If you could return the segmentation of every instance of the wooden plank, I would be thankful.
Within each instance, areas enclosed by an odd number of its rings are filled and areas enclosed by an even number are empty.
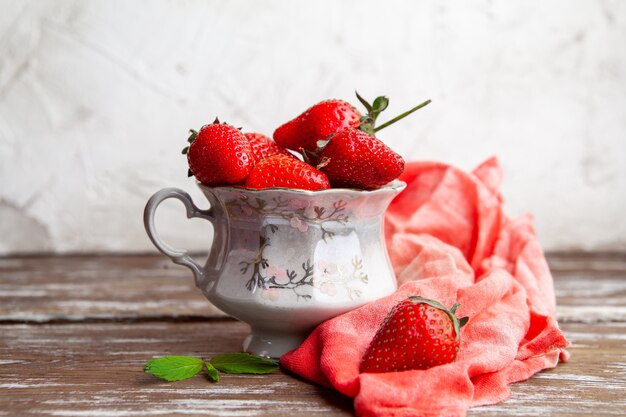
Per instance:
[[[174,264],[164,256],[80,256],[0,258],[0,322],[46,322],[58,320],[124,320],[141,318],[148,319],[178,319],[223,317],[223,313],[209,303],[199,290],[194,286],[192,274],[188,269]]]
[[[622,273],[626,272],[626,252],[554,252],[546,254],[552,272],[565,272],[569,271],[574,272],[586,271],[597,272],[617,272]]]
[[[609,253],[605,254],[552,254],[547,257],[554,278],[557,301],[557,317],[561,323],[570,322],[583,322],[590,323],[597,322],[626,321],[626,254],[620,253]]]
[[[577,323],[566,323],[561,326],[573,345],[568,349],[572,356],[568,362],[560,364],[556,368],[539,373],[529,380],[512,385],[512,394],[510,399],[502,403],[490,406],[476,408],[470,415],[487,416],[624,416],[626,412],[626,331],[626,322],[597,324]]]
[[[41,325],[17,324],[0,326],[0,415],[7,415],[68,416],[85,415],[102,417],[172,415],[247,416],[252,415],[299,416],[315,415],[336,416],[348,416],[352,414],[351,401],[334,391],[313,385],[283,373],[259,376],[247,375],[224,375],[219,383],[212,383],[202,376],[174,383],[167,383],[142,372],[142,366],[149,358],[170,354],[192,355],[207,358],[219,353],[240,351],[242,339],[249,329],[241,323],[227,319],[207,322],[178,323],[166,322],[66,324]]]
[[[85,257],[84,256],[0,258],[0,322],[46,322],[64,320],[123,320],[144,319],[165,320],[198,319],[222,317],[223,313],[212,306],[194,286],[192,276],[188,269],[171,263],[167,258],[159,255],[109,256]],[[555,287],[558,300],[558,318],[562,322],[626,321],[626,254],[572,255],[556,254],[548,257],[555,279]]]
[[[141,371],[146,359],[167,354],[182,354],[206,357],[225,352],[237,351],[247,330],[246,325],[226,319],[204,322],[71,323],[67,324],[6,324],[0,326],[0,416],[93,416],[100,417],[178,415],[246,416],[250,415],[293,416],[321,415],[330,416],[347,416],[352,414],[352,400],[330,390],[316,386],[284,373],[260,376],[224,375],[219,383],[212,383],[203,377],[172,383],[163,382]],[[469,416],[570,416],[591,415],[600,416],[623,415],[626,405],[624,394],[626,387],[626,323],[604,323],[600,325],[569,323],[562,326],[573,343],[571,361],[535,376],[531,380],[513,385],[511,399],[501,404],[471,410]]]
[[[88,416],[210,415],[223,416],[256,415],[352,415],[351,400],[333,391],[312,385],[286,374],[259,376],[227,375],[217,385],[201,377],[172,384],[162,382],[141,372],[141,367],[148,358],[169,354],[186,354],[208,357],[218,353],[237,351],[247,330],[246,325],[226,319],[194,288],[191,273],[160,256],[93,256],[0,258],[0,318],[5,324],[0,326],[0,416],[27,415]],[[626,254],[580,255],[552,254],[549,260],[555,279],[559,318],[566,333],[573,342],[571,361],[513,386],[511,399],[501,404],[471,410],[470,415],[556,416],[591,415],[623,415],[626,405],[624,394],[626,385]]]

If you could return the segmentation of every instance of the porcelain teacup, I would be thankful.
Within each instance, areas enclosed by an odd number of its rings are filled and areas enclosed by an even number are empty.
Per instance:
[[[210,203],[209,210],[199,210],[185,191],[173,188],[161,189],[148,200],[144,214],[146,232],[156,247],[174,262],[189,267],[195,276],[196,284],[213,304],[226,313],[250,325],[252,330],[243,343],[244,351],[275,358],[298,346],[312,329],[323,321],[395,292],[396,280],[389,261],[383,235],[384,212],[391,201],[406,185],[396,180],[384,187],[371,191],[336,189],[314,191],[280,188],[257,190],[234,187],[211,187],[197,184]],[[155,229],[154,216],[159,204],[169,198],[178,199],[186,206],[188,218],[197,217],[206,219],[214,226],[213,241],[206,264],[201,266],[185,251],[174,249],[160,239]]]

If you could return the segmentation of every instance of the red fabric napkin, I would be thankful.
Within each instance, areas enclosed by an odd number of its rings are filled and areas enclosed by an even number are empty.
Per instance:
[[[394,294],[327,321],[318,326],[299,348],[284,355],[280,363],[289,370],[309,380],[335,389],[354,398],[356,415],[363,416],[465,416],[469,407],[496,403],[510,397],[508,384],[527,379],[540,370],[556,366],[559,360],[567,360],[568,354],[564,349],[568,344],[555,319],[555,300],[552,278],[529,216],[513,219],[504,216],[498,188],[503,174],[494,157],[469,174],[442,163],[408,163],[401,179],[408,183],[407,188],[390,205],[386,219],[386,239],[390,256],[400,287]],[[419,295],[438,300],[447,306],[460,301],[458,316],[469,316],[470,320],[461,333],[461,347],[456,362],[424,370],[359,375],[359,363],[377,329],[392,307],[408,295]]]

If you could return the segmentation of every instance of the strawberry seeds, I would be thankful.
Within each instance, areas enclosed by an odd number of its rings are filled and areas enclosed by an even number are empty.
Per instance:
[[[377,132],[430,103],[430,99],[376,128],[375,123],[380,113],[387,108],[389,100],[385,97],[377,97],[371,105],[357,94],[357,98],[368,112],[364,116],[351,104],[341,100],[328,100],[320,102],[275,130],[273,140],[259,133],[243,133],[238,129],[216,119],[213,123],[203,126],[198,133],[193,131],[187,142],[191,144],[182,151],[188,156],[189,176],[194,175],[198,181],[209,186],[241,186],[254,189],[277,188],[289,188],[315,191],[331,188],[349,188],[367,190],[380,188],[400,176],[404,169],[404,159],[374,136]]]

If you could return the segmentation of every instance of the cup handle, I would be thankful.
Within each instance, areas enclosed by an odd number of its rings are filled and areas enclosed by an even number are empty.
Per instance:
[[[188,219],[195,217],[206,219],[213,224],[215,219],[211,207],[207,210],[202,210],[196,207],[188,193],[178,188],[165,188],[155,193],[148,201],[145,207],[144,214],[144,225],[149,238],[158,250],[167,256],[175,263],[188,267],[193,273],[197,283],[203,282],[205,277],[204,268],[194,260],[186,250],[181,250],[173,248],[162,240],[157,233],[154,220],[154,216],[157,208],[162,202],[170,198],[174,198],[182,202],[185,206]]]

